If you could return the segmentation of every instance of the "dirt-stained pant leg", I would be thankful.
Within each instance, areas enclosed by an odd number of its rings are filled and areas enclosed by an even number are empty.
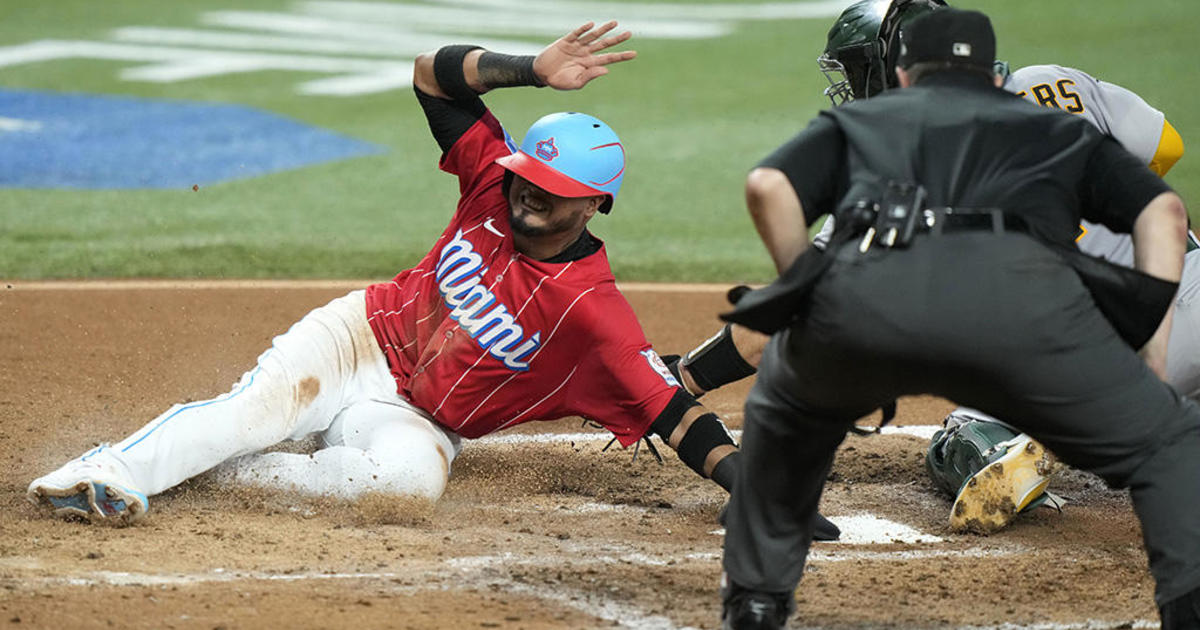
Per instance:
[[[328,428],[337,414],[346,407],[373,398],[395,397],[395,385],[366,319],[364,291],[355,291],[312,311],[273,341],[272,346],[258,358],[257,365],[245,374],[230,392],[212,399],[175,405],[108,451],[127,470],[131,482],[146,495],[156,494],[233,457],[252,453],[287,439],[299,439]]]

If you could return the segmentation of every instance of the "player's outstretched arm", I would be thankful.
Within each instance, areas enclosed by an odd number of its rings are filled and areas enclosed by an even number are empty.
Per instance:
[[[711,479],[728,491],[736,474],[736,457],[738,450],[736,443],[719,417],[705,408],[683,389],[679,389],[666,407],[650,426],[650,430],[656,434],[673,449],[687,466],[703,477]]]
[[[544,84],[559,90],[578,90],[592,80],[608,73],[608,65],[630,60],[636,57],[636,51],[623,51],[598,54],[603,51],[627,41],[632,35],[629,31],[607,36],[617,25],[617,21],[610,21],[596,28],[591,21],[582,25],[545,48],[533,61],[533,70]]]
[[[618,23],[611,21],[597,27],[591,22],[582,25],[552,43],[537,55],[510,55],[486,50],[476,46],[448,46],[418,55],[414,65],[414,86],[426,94],[443,99],[456,99],[485,93],[495,88],[526,86],[548,86],[561,90],[578,90],[594,79],[607,74],[609,65],[633,59],[636,51],[602,52],[631,38],[629,31],[609,36]]]

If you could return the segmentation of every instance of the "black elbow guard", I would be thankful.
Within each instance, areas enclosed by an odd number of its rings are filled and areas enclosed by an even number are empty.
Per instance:
[[[478,98],[479,94],[468,85],[463,70],[463,62],[467,54],[482,47],[471,45],[449,45],[441,48],[436,52],[434,59],[434,76],[441,89],[453,100],[466,100]]]
[[[745,361],[733,341],[731,330],[731,324],[727,324],[721,331],[687,354],[682,361],[682,365],[687,368],[692,378],[698,386],[707,392],[756,373],[756,368]]]
[[[724,445],[737,446],[734,440],[725,426],[716,415],[710,412],[702,415],[694,420],[680,442],[677,451],[680,458],[687,466],[702,476],[706,476],[704,470],[705,461],[711,451],[716,448]]]

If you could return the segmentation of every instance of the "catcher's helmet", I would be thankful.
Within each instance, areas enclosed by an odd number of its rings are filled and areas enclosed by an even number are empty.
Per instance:
[[[625,165],[624,150],[619,138],[610,127],[598,119],[582,113],[564,112],[545,116],[534,123],[527,132],[518,151],[495,161],[500,165],[546,191],[562,197],[587,197],[606,194],[607,198],[598,210],[604,213],[609,212],[622,182]]]
[[[828,33],[826,49],[818,59],[819,68],[831,84],[824,92],[836,106],[850,100],[868,98],[898,85],[894,70],[899,48],[898,35],[901,26],[918,16],[948,5],[942,0],[861,0],[848,7],[837,19]]]

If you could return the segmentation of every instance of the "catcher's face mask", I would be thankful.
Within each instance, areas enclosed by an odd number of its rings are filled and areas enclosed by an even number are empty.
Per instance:
[[[851,100],[867,98],[882,92],[885,87],[884,64],[878,53],[878,44],[874,42],[840,49],[832,53],[826,52],[818,58],[818,67],[831,85],[824,90],[824,95],[830,98],[831,102],[835,107]]]

